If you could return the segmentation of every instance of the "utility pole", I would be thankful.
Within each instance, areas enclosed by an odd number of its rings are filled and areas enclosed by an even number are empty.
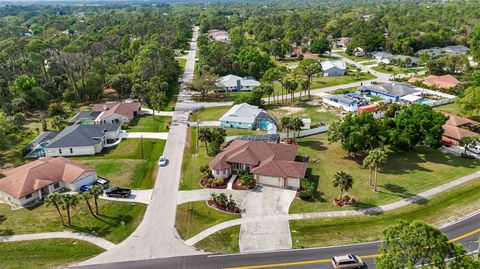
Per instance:
[[[141,135],[141,151],[142,159],[144,159],[144,155],[143,142],[143,135]]]

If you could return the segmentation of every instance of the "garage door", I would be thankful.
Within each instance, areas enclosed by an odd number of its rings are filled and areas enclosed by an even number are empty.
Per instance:
[[[258,177],[258,181],[257,183],[261,185],[279,187],[283,187],[283,180],[282,178],[259,175]]]

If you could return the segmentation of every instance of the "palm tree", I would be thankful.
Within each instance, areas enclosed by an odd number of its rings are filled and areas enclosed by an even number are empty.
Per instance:
[[[96,218],[97,217],[94,213],[91,206],[90,201],[93,197],[93,196],[89,191],[85,192],[80,195],[80,199],[84,201],[85,201],[92,216]]]
[[[51,205],[55,206],[60,217],[62,225],[65,226],[64,219],[62,213],[60,209],[60,205],[61,207],[63,203],[62,195],[56,192],[53,192],[48,195],[45,200],[45,204],[47,207]]]
[[[99,213],[98,200],[98,198],[104,194],[104,190],[102,186],[98,185],[95,185],[90,189],[88,191],[93,197],[94,198],[94,202],[96,210],[96,215],[100,214]]]
[[[464,146],[464,154],[466,155],[469,147],[473,147],[475,146],[477,141],[478,141],[478,138],[469,136],[465,137],[463,137],[460,141]]]
[[[208,148],[208,142],[210,142],[212,137],[212,133],[211,133],[210,129],[206,128],[199,128],[198,133],[198,137],[199,141],[203,141],[205,143],[205,147],[207,155],[209,155]]]
[[[291,127],[291,118],[287,116],[285,116],[281,118],[281,123],[282,129],[287,131],[287,138],[289,138],[289,131]]]
[[[348,190],[350,190],[353,185],[353,180],[352,176],[347,173],[343,171],[338,171],[340,172],[335,173],[334,178],[332,181],[334,188],[339,187],[341,192],[340,195],[339,199],[342,199],[343,197],[344,192],[348,192]]]
[[[294,132],[294,138],[295,136],[295,131],[297,132],[297,136],[295,137],[298,137],[300,133],[301,129],[304,125],[303,121],[298,117],[293,117],[290,121],[290,123],[291,127]]]
[[[387,156],[386,152],[382,149],[380,148],[376,148],[378,149],[373,149],[369,151],[369,153],[363,162],[364,167],[369,167],[371,170],[373,167],[374,173],[374,191],[377,192],[377,181],[378,167],[383,164],[385,164],[387,160]],[[372,185],[372,178],[371,176],[369,184]]]
[[[65,210],[66,208],[67,214],[68,225],[71,226],[71,218],[70,209],[75,207],[78,203],[79,200],[77,196],[75,195],[69,194],[66,194],[62,195],[62,205]]]
[[[296,90],[298,86],[298,82],[296,80],[292,79],[285,81],[284,86],[287,91],[287,92],[291,94],[291,100],[293,103],[294,99],[294,95],[295,91]]]

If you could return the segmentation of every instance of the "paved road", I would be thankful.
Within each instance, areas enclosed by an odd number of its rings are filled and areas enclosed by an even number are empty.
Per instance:
[[[330,268],[329,259],[333,256],[348,253],[353,253],[363,256],[366,260],[370,268],[374,268],[373,263],[373,258],[378,252],[379,241],[362,244],[317,248],[293,250],[244,254],[222,255],[201,255],[160,259],[147,260],[121,263],[112,263],[89,267],[81,267],[85,269],[93,268],[104,269],[125,269],[129,268],[154,269],[168,269],[181,268],[210,269],[223,268],[227,269],[270,268]],[[480,233],[480,212],[442,229],[453,242],[458,243],[472,242],[477,239]],[[478,246],[473,244],[469,247],[474,248]]]
[[[80,264],[96,264],[107,263],[113,261],[125,261],[200,254],[203,253],[183,244],[179,238],[175,229],[175,218],[182,159],[186,138],[188,115],[193,106],[190,93],[185,90],[184,83],[181,87],[174,113],[168,139],[164,151],[164,155],[168,158],[169,162],[167,166],[160,168],[157,177],[153,191],[151,201],[147,209],[142,222],[132,234],[113,249]],[[196,41],[198,34],[198,27],[195,26],[190,50],[186,58],[187,60],[183,77],[183,81],[187,82],[193,79],[196,50]]]

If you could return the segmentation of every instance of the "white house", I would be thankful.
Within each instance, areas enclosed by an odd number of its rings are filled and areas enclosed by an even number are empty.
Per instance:
[[[225,128],[253,129],[269,130],[269,128],[275,127],[276,132],[276,123],[275,119],[271,116],[264,110],[256,106],[245,103],[235,105],[230,109],[219,119],[220,123],[220,127]]]
[[[217,82],[217,86],[221,88],[223,90],[227,92],[244,91],[249,91],[253,90],[253,88],[261,85],[260,82],[251,77],[247,77],[243,78],[235,75],[228,75],[220,78]]]
[[[96,124],[94,125],[76,125],[68,126],[63,130],[54,138],[43,146],[44,154],[46,156],[70,156],[93,155],[102,151],[108,140],[117,140],[120,135],[121,129],[121,124]]]
[[[323,71],[323,75],[326,76],[341,76],[345,75],[346,71],[346,66],[345,62],[341,61],[322,61],[321,64]]]
[[[0,175],[0,196],[5,200],[16,204],[22,206],[34,204],[43,200],[49,193],[67,190],[75,191],[79,190],[82,185],[93,183],[97,180],[96,170],[74,161],[61,157],[56,158],[50,157],[45,157],[18,167],[7,171]]]
[[[96,104],[92,106],[92,111],[88,112],[79,112],[70,120],[70,124],[115,124],[119,123],[122,124],[126,124],[130,123],[132,119],[137,118],[141,113],[141,104],[138,102],[126,102],[122,103],[112,102],[107,102],[103,104]]]

